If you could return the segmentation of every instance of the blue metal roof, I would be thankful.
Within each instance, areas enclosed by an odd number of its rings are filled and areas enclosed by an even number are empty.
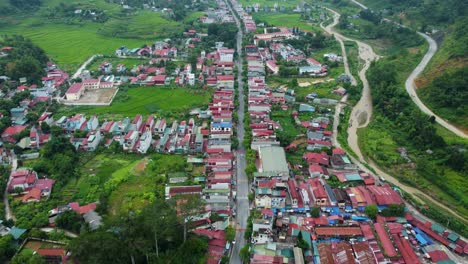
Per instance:
[[[418,232],[415,236],[415,237],[421,245],[426,245],[427,243],[427,242]]]

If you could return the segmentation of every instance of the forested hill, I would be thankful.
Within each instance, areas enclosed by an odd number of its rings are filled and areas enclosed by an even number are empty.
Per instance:
[[[467,76],[468,56],[468,1],[450,0],[443,1],[433,0],[359,0],[375,12],[370,13],[384,16],[423,32],[429,32],[437,42],[439,49],[419,79],[416,80],[419,95],[426,105],[439,116],[464,129],[468,129],[468,107],[466,103],[468,99],[468,80]]]
[[[126,6],[128,10],[145,9],[162,9],[166,8],[171,10],[171,15],[170,17],[177,21],[183,20],[190,12],[206,10],[207,6],[210,4],[208,0],[197,1],[187,0],[178,0],[174,1],[160,0],[99,0],[95,1],[87,0],[76,0],[72,1],[66,0],[59,1],[53,0],[0,0],[0,16],[29,12],[36,12],[45,9],[51,9],[54,11],[62,11],[68,9],[72,9],[72,14],[74,10],[84,7],[89,7],[98,11],[106,11],[99,8],[107,4],[115,4],[115,6]]]
[[[419,88],[418,93],[424,101],[434,111],[451,122],[463,128],[468,129],[468,52],[468,17],[464,17],[456,22],[451,26],[447,28],[440,46],[440,50],[436,54],[425,72],[416,82]]]
[[[452,24],[459,20],[461,18],[467,16],[468,6],[468,1],[452,0],[447,0],[443,1],[437,0],[362,0],[360,1],[371,9],[384,12],[384,15],[400,19],[404,23],[411,26],[419,30],[424,30],[429,27],[442,28]]]

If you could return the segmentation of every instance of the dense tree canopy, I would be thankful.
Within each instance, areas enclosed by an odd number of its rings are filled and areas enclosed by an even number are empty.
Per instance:
[[[42,0],[9,0],[9,3],[17,8],[21,10],[28,10],[36,8],[42,4]]]
[[[445,73],[435,78],[431,84],[426,88],[422,92],[424,99],[430,102],[430,104],[438,108],[449,108],[454,110],[460,116],[467,115],[468,111],[468,71],[468,67],[463,67]]]
[[[39,84],[45,73],[44,67],[48,59],[44,51],[35,45],[29,40],[21,36],[7,36],[2,40],[0,42],[0,46],[8,46],[14,48],[8,52],[8,56],[0,58],[0,72],[4,72],[9,77],[14,80],[17,80],[22,77],[26,77],[29,84],[33,84],[31,83]]]
[[[198,237],[190,233],[187,234],[187,239],[184,243],[184,219],[193,212],[196,201],[185,203],[187,207],[181,206],[183,200],[171,200],[167,202],[161,199],[157,199],[140,213],[112,219],[107,222],[105,227],[95,232],[83,234],[72,242],[69,247],[73,253],[74,257],[82,263],[129,263],[133,260],[137,263],[179,263],[198,263],[205,254],[208,246],[206,239]],[[188,198],[186,200],[196,200]]]
[[[366,206],[365,211],[364,211],[367,216],[372,219],[375,219],[378,214],[378,209],[377,205],[373,204]]]
[[[70,143],[68,139],[62,136],[53,137],[41,150],[41,152],[43,159],[38,162],[34,165],[33,169],[39,173],[45,174],[54,179],[60,184],[64,184],[69,179],[75,176],[78,168],[77,165],[79,158],[78,154],[74,146]]]
[[[77,233],[81,232],[80,231],[83,220],[82,216],[72,210],[69,210],[59,215],[56,220],[56,225],[61,228]]]

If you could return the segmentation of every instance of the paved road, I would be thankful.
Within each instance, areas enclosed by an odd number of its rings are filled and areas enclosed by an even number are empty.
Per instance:
[[[372,102],[370,93],[370,89],[365,74],[372,60],[379,58],[373,51],[369,45],[359,41],[350,39],[341,35],[342,38],[357,42],[359,47],[359,57],[365,61],[365,67],[359,72],[359,76],[363,83],[363,87],[362,96],[357,105],[353,109],[350,116],[350,125],[348,128],[348,145],[353,151],[357,155],[358,159],[351,157],[352,161],[359,166],[365,171],[369,173],[374,174],[364,166],[365,160],[358,143],[357,128],[363,128],[368,125],[372,111]],[[397,179],[381,170],[372,160],[367,160],[367,164],[376,172],[377,176],[383,177],[388,181],[411,195],[416,199],[422,201],[418,196],[421,196],[432,203],[444,209],[464,222],[468,223],[466,219],[450,208],[418,189],[400,183]],[[334,15],[334,19],[339,19],[339,15],[336,11],[329,9]],[[333,34],[337,34],[331,27],[330,29]],[[354,0],[352,1],[361,6],[363,5]],[[334,131],[338,126],[338,124],[334,124]],[[339,146],[336,138],[333,138],[337,144],[335,145]],[[342,111],[340,105],[338,110]],[[339,118],[335,120],[339,123]],[[339,114],[335,113],[335,116]]]
[[[7,184],[7,186],[4,191],[3,202],[5,206],[5,219],[7,220],[11,219],[15,221],[16,221],[16,217],[13,214],[9,205],[8,194],[8,187],[10,183],[11,179],[10,175]],[[12,152],[11,153],[11,162],[12,166],[11,170],[12,172],[16,170],[17,168],[17,159],[16,155]]]
[[[336,32],[333,28],[338,24],[339,20],[339,14],[327,8],[330,11],[334,13],[333,20],[333,22],[329,25],[325,27],[323,25],[323,21],[320,25],[322,29],[326,32],[331,35],[334,35],[335,39],[339,42],[341,47],[343,60],[345,71],[345,72],[351,79],[351,84],[353,85],[357,85],[356,79],[355,78],[352,74],[349,68],[348,60],[346,51],[343,40],[344,39],[342,35]]]
[[[437,43],[430,37],[424,33],[418,32],[429,44],[429,48],[427,52],[421,61],[418,65],[413,71],[407,79],[405,83],[405,87],[412,100],[417,106],[420,110],[429,115],[434,116],[437,123],[444,127],[458,136],[464,138],[468,138],[467,134],[461,130],[440,117],[431,111],[420,99],[417,94],[416,90],[415,79],[420,75],[427,65],[437,50]]]
[[[425,34],[421,32],[416,32],[421,36],[428,42],[429,48],[425,55],[417,67],[413,71],[407,79],[405,83],[405,87],[412,100],[417,106],[420,110],[429,115],[435,117],[436,122],[448,130],[452,132],[458,136],[464,138],[468,138],[468,136],[465,132],[453,125],[448,122],[437,115],[432,111],[422,102],[418,96],[416,91],[416,87],[414,82],[416,78],[420,75],[436,52],[437,52],[437,44],[432,38]],[[359,6],[363,9],[368,9],[368,7],[359,2],[355,0],[350,0],[354,3]],[[400,26],[405,27],[405,26],[393,21],[387,19],[383,19],[394,23]]]
[[[79,77],[79,76],[86,67],[97,57],[101,57],[103,55],[93,55],[84,62],[72,76],[71,79],[75,79]]]
[[[244,238],[244,231],[247,227],[247,221],[249,214],[249,203],[248,199],[249,187],[248,179],[245,170],[246,166],[245,149],[242,143],[244,138],[245,129],[244,128],[244,111],[245,107],[243,83],[242,77],[243,73],[242,41],[243,37],[242,25],[236,16],[234,16],[238,28],[237,41],[237,47],[238,59],[236,63],[238,71],[237,79],[238,85],[238,94],[239,106],[237,110],[238,115],[237,130],[237,137],[239,145],[236,157],[236,182],[237,194],[236,213],[237,229],[235,241],[236,241],[231,252],[230,263],[235,264],[243,263],[240,257],[240,249],[245,246],[246,242]],[[227,4],[230,9],[232,14],[235,12],[229,4]]]

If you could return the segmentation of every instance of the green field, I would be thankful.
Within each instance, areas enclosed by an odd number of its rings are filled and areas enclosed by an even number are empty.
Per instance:
[[[131,176],[134,172],[134,168],[138,161],[142,157],[135,155],[107,155],[99,154],[83,165],[81,177],[77,179],[72,179],[61,191],[62,195],[65,200],[76,201],[83,203],[88,203],[98,201],[101,195],[110,193],[118,187],[120,183],[128,181]]]
[[[296,0],[242,0],[238,1],[243,5],[241,6],[251,6],[255,4],[259,4],[260,6],[261,7],[266,6],[273,7],[276,3],[279,8],[279,6],[290,7],[295,7],[302,1]]]
[[[302,30],[313,32],[322,31],[318,25],[313,25],[306,22],[300,20],[300,14],[296,13],[253,13],[253,18],[258,22],[264,22],[269,25],[276,26],[297,27]]]
[[[5,34],[19,34],[31,39],[35,43],[46,51],[48,55],[66,71],[73,71],[89,57],[94,54],[113,54],[117,48],[124,45],[133,48],[148,44],[165,37],[172,33],[176,33],[183,29],[181,23],[167,19],[160,13],[140,10],[130,14],[122,14],[120,5],[110,4],[100,0],[81,0],[76,2],[105,11],[109,18],[106,22],[100,23],[85,21],[78,21],[66,18],[47,19],[46,15],[49,9],[64,1],[58,0],[45,1],[38,12],[30,14],[18,14],[0,17],[0,33]],[[196,12],[187,17],[187,21],[193,21],[201,12]]]
[[[210,92],[203,90],[193,90],[182,88],[177,88],[173,89],[166,87],[131,87],[133,88],[123,89],[119,92],[111,106],[99,107],[64,107],[60,113],[66,115],[70,115],[74,113],[78,113],[95,114],[99,116],[133,116],[137,114],[147,115],[152,114],[157,114],[162,116],[171,115],[179,113],[186,114],[191,108],[207,105],[210,99]]]
[[[87,24],[78,26],[68,25],[62,25],[44,24],[37,26],[32,26],[27,23],[7,28],[0,28],[1,32],[7,34],[20,34],[29,38],[35,43],[45,50],[48,55],[66,71],[70,71],[77,68],[88,58],[94,54],[113,54],[116,49],[123,45],[130,47],[140,47],[146,41],[135,39],[112,38],[99,35],[97,32],[99,25],[93,24]]]
[[[339,86],[335,81],[331,81],[329,82],[328,82],[316,84],[311,85],[307,87],[297,87],[295,90],[296,96],[296,100],[299,102],[303,102],[307,100],[305,98],[308,94],[313,93],[317,93],[319,99],[320,98],[328,98],[337,100],[341,100],[341,96],[331,93],[331,92]],[[297,80],[299,83],[306,82],[312,82],[317,80],[313,78],[301,78]]]

